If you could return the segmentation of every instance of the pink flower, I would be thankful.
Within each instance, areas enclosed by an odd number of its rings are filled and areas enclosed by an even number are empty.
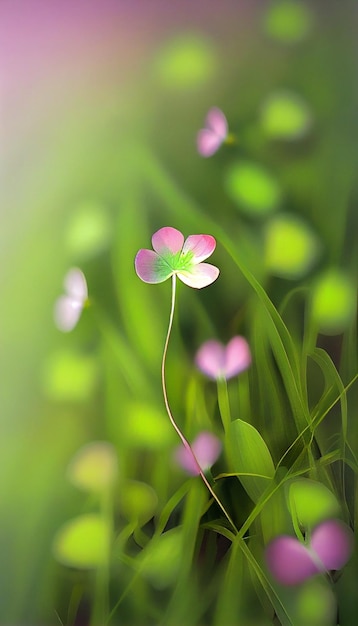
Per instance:
[[[203,431],[196,437],[191,446],[196,459],[201,468],[204,472],[212,466],[219,456],[222,448],[221,441],[214,435],[209,432]],[[182,445],[178,447],[175,453],[175,458],[182,468],[192,475],[199,475],[198,468],[192,453]]]
[[[219,108],[213,107],[208,112],[205,122],[205,127],[198,132],[197,137],[197,148],[200,155],[204,157],[210,157],[217,151],[228,136],[228,124],[225,115]]]
[[[64,281],[64,286],[65,294],[59,297],[55,303],[54,312],[54,317],[55,323],[58,329],[64,332],[69,332],[75,327],[88,298],[88,293],[86,279],[81,270],[77,268],[71,268],[66,275]]]
[[[210,340],[204,343],[199,349],[195,357],[195,363],[200,370],[210,378],[215,380],[222,379],[229,379],[237,375],[249,367],[251,363],[251,353],[248,343],[244,337],[238,336],[234,336],[226,346],[215,340]]]
[[[293,585],[301,583],[318,573],[322,573],[332,570],[339,570],[347,563],[353,550],[353,534],[350,528],[339,520],[328,520],[316,527],[312,534],[310,543],[306,547],[294,537],[283,535],[276,538],[266,547],[266,563],[271,573],[278,582],[284,585]]]
[[[135,258],[135,269],[138,276],[145,282],[154,284],[163,282],[175,274],[183,282],[187,285],[194,288],[203,288],[214,282],[219,274],[219,269],[211,264],[201,262],[212,254],[216,246],[216,239],[210,235],[190,235],[184,242],[184,235],[178,230],[171,227],[163,227],[152,235],[152,245],[154,250],[143,249],[139,250]]]

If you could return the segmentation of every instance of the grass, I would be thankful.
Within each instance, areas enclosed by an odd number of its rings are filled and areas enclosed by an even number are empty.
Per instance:
[[[105,626],[248,626],[253,625],[320,626],[356,624],[358,608],[354,584],[358,569],[357,550],[340,573],[322,573],[294,588],[277,584],[265,563],[265,547],[281,533],[304,540],[319,523],[331,517],[343,520],[354,532],[357,526],[357,340],[356,285],[357,275],[356,162],[358,155],[354,107],[347,105],[356,98],[353,34],[348,18],[332,7],[327,18],[336,33],[343,72],[333,65],[329,34],[319,24],[304,48],[277,47],[262,40],[244,44],[257,52],[238,69],[232,45],[223,46],[226,68],[211,86],[186,86],[182,67],[176,95],[156,72],[159,57],[148,60],[145,73],[126,96],[120,116],[129,120],[119,147],[118,120],[112,113],[102,121],[103,103],[98,105],[98,126],[82,150],[83,123],[77,139],[70,134],[54,162],[64,163],[73,143],[83,162],[80,177],[63,175],[64,192],[58,183],[59,167],[41,197],[68,205],[64,217],[31,235],[20,254],[3,301],[14,344],[6,343],[5,435],[2,450],[5,480],[0,488],[4,527],[0,622]],[[177,283],[174,295],[169,281],[155,286],[142,283],[133,270],[137,249],[150,247],[151,235],[162,226],[173,226],[185,234],[213,234],[218,244],[210,261],[220,268],[220,279],[201,291]],[[312,265],[297,265],[295,277],[271,271],[267,263],[266,229],[272,217],[288,213],[303,221],[319,243]],[[306,136],[282,139],[265,135],[256,114],[265,95],[288,86],[307,101],[314,121]],[[209,381],[194,367],[195,352],[205,340],[215,338],[226,344],[236,334],[247,337],[253,358],[249,370],[227,381]],[[50,315],[64,273],[75,264],[86,274],[91,302],[71,335],[55,332]],[[278,205],[250,214],[250,190],[258,198],[254,179],[238,198],[226,182],[233,163],[251,161],[272,175],[280,191]],[[222,440],[223,452],[211,470],[191,478],[174,462],[173,454],[180,441],[191,442],[201,430],[209,430]],[[219,102],[237,139],[208,160],[195,153],[195,134],[208,107]],[[106,237],[98,246],[66,249],[73,207],[82,198],[96,201]],[[102,487],[97,480],[108,460],[82,457],[77,471],[95,471],[96,480],[81,489],[68,477],[68,465],[85,444],[105,440],[115,460]],[[347,307],[337,311],[335,293],[328,294],[317,311],[312,298],[323,275],[337,268],[347,283]],[[32,302],[18,334],[8,301],[19,304],[24,279]],[[238,83],[248,77],[255,85],[243,93]],[[88,147],[98,137],[101,157]],[[78,526],[73,536],[65,530],[72,519]],[[185,39],[174,46],[176,63]]]

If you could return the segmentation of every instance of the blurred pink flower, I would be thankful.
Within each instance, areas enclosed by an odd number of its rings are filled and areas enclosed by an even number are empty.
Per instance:
[[[221,441],[214,435],[209,432],[203,431],[196,437],[191,446],[192,449],[197,461],[204,472],[212,466],[219,456],[222,448]],[[192,453],[182,445],[175,450],[175,458],[179,465],[191,475],[199,475],[199,471]]]
[[[138,276],[145,282],[154,284],[163,282],[175,274],[182,282],[191,287],[200,289],[209,285],[216,280],[219,274],[219,269],[211,264],[201,262],[212,254],[216,246],[216,239],[210,235],[190,235],[184,242],[184,235],[178,230],[171,227],[163,227],[152,235],[152,245],[154,250],[143,249],[139,250],[135,258],[135,269]]]
[[[215,340],[209,340],[202,345],[197,352],[195,358],[195,363],[200,370],[210,378],[215,380],[222,379],[229,379],[237,375],[249,367],[251,363],[251,353],[248,343],[244,337],[240,336],[234,336],[226,346]]]
[[[54,309],[54,320],[58,329],[64,332],[69,332],[76,326],[84,306],[88,298],[88,294],[86,278],[81,270],[77,268],[71,268],[66,275],[64,281],[64,286],[65,294],[59,297],[56,301]]]
[[[318,573],[322,573],[332,570],[339,570],[348,562],[353,550],[353,533],[347,525],[338,520],[327,520],[315,528],[312,534],[310,543],[306,546],[293,537],[284,535],[277,537],[267,546],[265,555],[268,568],[275,579],[283,585],[295,585],[303,582]]]
[[[197,138],[197,148],[200,155],[204,157],[210,157],[217,151],[228,136],[228,124],[225,115],[219,108],[213,107],[208,112],[205,122],[205,128],[198,131]]]

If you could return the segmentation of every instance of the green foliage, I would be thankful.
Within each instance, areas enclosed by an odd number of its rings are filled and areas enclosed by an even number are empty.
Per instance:
[[[279,534],[302,537],[322,521],[334,516],[357,528],[358,433],[356,280],[357,276],[357,181],[358,139],[356,130],[357,72],[353,2],[312,8],[305,2],[276,0],[249,12],[224,1],[218,14],[205,7],[205,20],[176,4],[160,16],[143,6],[136,16],[135,30],[118,33],[116,17],[108,15],[85,31],[89,15],[80,23],[65,20],[76,35],[66,54],[50,55],[40,72],[26,78],[31,89],[21,121],[9,116],[9,128],[14,129],[9,176],[5,182],[2,254],[7,257],[1,286],[2,420],[0,501],[2,518],[0,623],[47,623],[144,626],[326,625],[332,622],[337,603],[342,626],[354,622],[357,553],[340,575],[322,575],[290,590],[275,583],[265,563],[265,547]],[[211,233],[218,243],[211,261],[220,268],[220,278],[208,289],[196,290],[180,285],[165,371],[170,408],[181,430],[191,442],[202,429],[214,433],[224,444],[220,458],[205,476],[210,492],[198,476],[186,477],[173,456],[179,441],[164,408],[160,369],[170,306],[170,284],[144,285],[135,274],[133,260],[138,249],[150,247],[151,236],[158,228],[171,225],[187,234]],[[248,338],[253,363],[246,373],[217,386],[195,370],[195,351],[208,339],[227,341],[238,333]],[[52,307],[68,267],[79,264],[87,278],[90,302],[74,331],[66,337],[54,329]],[[228,119],[230,139],[211,159],[199,158],[194,139],[209,107],[220,104]],[[175,27],[170,26],[169,11],[179,11]],[[149,46],[150,33],[155,33],[155,46]]]
[[[231,422],[230,433],[231,463],[234,471],[238,473],[238,478],[253,501],[257,502],[268,486],[275,473],[275,470],[271,455],[265,442],[255,427],[239,419]]]
[[[183,548],[181,528],[176,528],[162,534],[162,535],[148,544],[147,548],[143,551],[140,564],[143,575],[149,579],[156,589],[162,589],[172,585],[176,579],[180,568],[181,556]]]

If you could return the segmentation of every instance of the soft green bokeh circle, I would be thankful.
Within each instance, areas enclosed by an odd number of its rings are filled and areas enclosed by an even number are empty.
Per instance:
[[[311,315],[320,332],[327,334],[337,334],[344,331],[350,322],[356,310],[356,288],[352,280],[343,272],[336,269],[331,269],[322,274],[313,287],[311,297]]]
[[[336,612],[336,600],[333,591],[328,584],[320,579],[310,579],[307,584],[302,586],[299,591],[297,598],[297,609],[298,623],[317,626],[327,626],[327,624],[334,624],[333,620]]]
[[[120,497],[120,512],[129,521],[138,523],[138,525],[143,525],[152,518],[156,511],[158,503],[158,498],[153,488],[149,485],[143,482],[131,480],[127,480],[122,486]]]
[[[85,491],[101,492],[112,485],[117,476],[118,467],[117,458],[114,446],[111,443],[103,441],[94,441],[82,447],[73,458],[68,468],[67,474],[70,481],[77,487]]]
[[[62,348],[56,351],[50,355],[45,363],[43,374],[43,382],[45,393],[55,400],[62,401],[74,401],[80,402],[86,400],[90,396],[96,385],[98,369],[96,359],[91,356],[82,354],[74,350]]]
[[[270,95],[263,104],[261,109],[260,120],[263,130],[269,138],[285,140],[289,140],[296,139],[305,135],[311,127],[312,123],[312,116],[308,106],[304,100],[296,94],[286,91],[280,91]]]
[[[108,556],[110,536],[109,524],[97,514],[86,514],[73,519],[68,522],[60,528],[54,540],[53,547],[53,551],[56,559],[63,564],[72,567],[83,569],[87,569],[96,568],[106,563]]]
[[[289,215],[282,214],[272,218],[267,225],[265,233],[265,264],[268,271],[275,276],[291,279],[298,279],[307,273],[312,266],[317,257],[319,250],[319,245],[316,237],[302,221]]]
[[[111,234],[111,227],[108,215],[104,207],[88,203],[79,206],[72,214],[67,226],[67,230],[65,236],[65,243],[70,253],[77,258],[89,258],[96,255],[108,246]]]
[[[292,516],[297,516],[298,521],[305,529],[313,527],[324,520],[338,515],[340,510],[338,501],[333,493],[321,483],[308,479],[299,479],[291,483],[289,490],[289,504]]]
[[[274,177],[261,166],[253,162],[243,161],[232,164],[227,172],[225,180],[225,185],[227,192],[230,197],[236,204],[240,210],[252,216],[264,216],[276,210],[280,205],[282,193],[281,188],[279,184]]]
[[[266,32],[269,36],[284,43],[294,43],[303,39],[311,29],[313,21],[313,16],[308,4],[297,0],[274,0],[269,7],[264,16],[263,25]]]
[[[172,40],[165,47],[161,49],[156,65],[156,72],[161,82],[164,86],[180,90],[195,87],[206,82],[212,75],[216,67],[216,59],[212,45],[210,41],[201,35],[187,34],[183,34]]]
[[[152,406],[135,402],[127,408],[127,417],[121,425],[121,435],[126,444],[132,447],[143,447],[148,449],[157,450],[172,444],[175,439],[173,430],[164,413]]]
[[[141,565],[141,571],[146,578],[149,579],[153,586],[159,589],[163,589],[169,586],[176,580],[182,556],[183,544],[181,529],[178,527],[165,532],[153,542],[150,542],[142,554]]]

